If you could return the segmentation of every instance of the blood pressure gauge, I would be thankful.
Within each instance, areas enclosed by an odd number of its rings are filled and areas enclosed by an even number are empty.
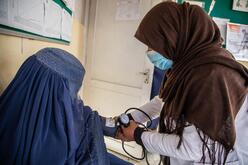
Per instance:
[[[124,113],[120,115],[119,118],[120,125],[123,125],[124,127],[128,127],[130,122],[129,118],[127,114]]]

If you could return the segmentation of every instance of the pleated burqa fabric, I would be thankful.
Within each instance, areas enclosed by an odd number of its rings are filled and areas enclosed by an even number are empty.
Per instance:
[[[106,154],[106,149],[103,138],[102,129],[100,126],[100,119],[97,112],[92,111],[90,107],[84,105],[82,100],[78,98],[77,94],[82,84],[85,72],[84,68],[80,62],[72,55],[62,50],[53,48],[47,48],[40,51],[27,59],[21,67],[13,80],[0,97],[0,165],[24,165],[28,164],[35,165],[74,165],[78,164],[87,165],[109,164]]]

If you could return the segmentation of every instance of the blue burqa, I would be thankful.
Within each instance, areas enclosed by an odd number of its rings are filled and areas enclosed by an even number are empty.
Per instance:
[[[27,59],[21,67],[13,80],[0,97],[0,164],[3,165],[98,165],[105,165],[109,163],[103,137],[102,129],[99,116],[96,112],[92,111],[90,107],[84,106],[83,101],[78,98],[77,94],[82,84],[85,71],[81,63],[72,55],[62,50],[53,48],[47,48],[40,51]]]

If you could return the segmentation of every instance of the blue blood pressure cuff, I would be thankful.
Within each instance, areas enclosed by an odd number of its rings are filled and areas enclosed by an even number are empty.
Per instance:
[[[101,116],[102,127],[103,129],[103,134],[106,135],[104,136],[115,137],[117,132],[118,127],[115,119],[113,118],[109,118],[103,117]]]
[[[105,136],[114,137],[115,137],[119,126],[120,126],[120,123],[124,124],[122,120],[120,120],[122,115],[123,116],[124,116],[123,114],[118,117],[114,118],[110,117],[109,118],[100,116],[102,125],[103,133]],[[127,116],[129,120],[134,120],[130,113],[125,116]],[[129,121],[128,122],[129,124]],[[128,127],[128,124],[127,125]]]

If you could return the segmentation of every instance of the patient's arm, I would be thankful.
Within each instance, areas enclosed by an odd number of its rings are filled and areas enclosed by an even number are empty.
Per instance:
[[[105,136],[114,137],[116,136],[116,134],[118,127],[117,127],[115,118],[108,118],[101,116],[100,115],[103,131],[103,133]]]

